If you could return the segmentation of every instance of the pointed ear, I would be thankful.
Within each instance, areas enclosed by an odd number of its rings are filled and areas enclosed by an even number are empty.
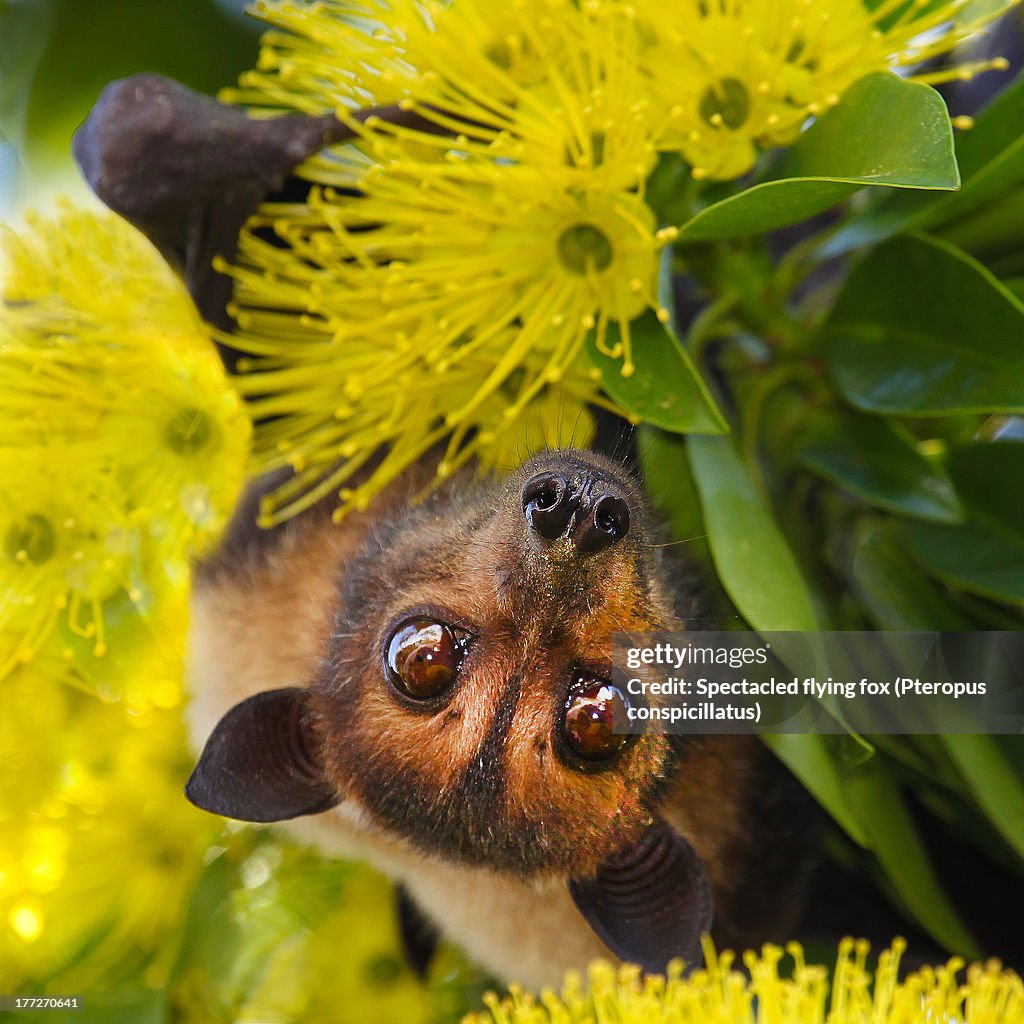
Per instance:
[[[185,788],[186,797],[199,808],[231,818],[253,822],[273,822],[321,812],[339,803],[333,788],[327,783],[314,750],[306,707],[306,691],[299,687],[262,692],[233,707],[215,727]]]
[[[664,822],[656,821],[639,840],[602,864],[593,878],[569,880],[569,890],[575,904],[599,938],[622,960],[640,964],[647,973],[664,973],[669,959],[681,957],[689,970],[702,963],[700,938],[710,927],[713,915],[710,884],[703,863],[688,842]]]

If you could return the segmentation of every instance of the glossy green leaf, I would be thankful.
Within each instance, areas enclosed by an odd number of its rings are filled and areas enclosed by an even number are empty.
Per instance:
[[[646,490],[662,515],[667,519],[678,542],[696,545],[706,550],[705,533],[698,496],[687,456],[685,439],[679,435],[663,431],[645,424],[638,429],[637,444]]]
[[[829,369],[841,393],[854,405],[869,412],[917,415],[995,411],[1024,411],[1024,305],[979,263],[949,244],[924,236],[895,239],[872,252],[854,268],[822,330]]]
[[[946,241],[975,255],[991,258],[1004,254],[1008,250],[1019,250],[1021,240],[1024,236],[1024,189],[1018,187],[1000,195],[998,199],[947,225],[936,225],[933,230]]]
[[[859,79],[845,91],[839,104],[820,117],[790,151],[791,168],[804,176],[917,189],[958,189],[960,177],[955,158],[952,132],[945,104],[933,88],[900,77],[891,72],[876,72]]]
[[[609,358],[598,351],[592,337],[588,340],[587,350],[590,361],[600,371],[602,387],[623,409],[640,420],[673,432],[684,433],[720,433],[727,429],[726,423],[688,354],[666,325],[661,323],[652,310],[628,325],[636,367],[632,376],[622,376],[622,360]],[[612,347],[620,342],[619,330],[612,323],[609,327],[607,341]]]
[[[956,527],[906,521],[904,528],[914,555],[930,572],[947,582],[998,600],[1024,602],[1024,541],[1013,541],[1009,534],[987,528],[977,523]]]
[[[770,508],[756,488],[730,439],[722,437],[692,437],[688,442],[690,461],[700,498],[709,543],[720,580],[733,602],[752,627],[760,631],[815,630],[819,627],[811,597],[791,552],[776,524]]]
[[[933,89],[886,72],[876,72],[854,83],[844,94],[840,103],[821,117],[792,148],[780,176],[706,207],[680,228],[680,241],[695,242],[764,232],[804,220],[844,200],[864,185],[885,185],[915,189],[955,189],[959,183],[950,126],[944,103]]]
[[[957,489],[969,507],[974,517],[997,529],[1005,530],[1024,543],[1024,442],[1008,440],[974,444],[951,451],[949,458],[949,470]]]
[[[888,510],[915,517],[949,523],[962,521],[963,514],[950,481],[940,467],[920,453],[910,437],[883,419],[873,417],[852,415],[834,419],[817,430],[802,452],[801,461],[816,472],[870,503]]]
[[[983,735],[952,735],[941,737],[949,756],[957,766],[972,796],[993,826],[1024,861],[1024,777],[1003,753],[995,737]]]
[[[874,758],[863,765],[850,768],[845,774],[846,795],[866,833],[869,845],[876,855],[888,878],[908,908],[933,937],[949,950],[965,956],[976,956],[981,954],[977,944],[961,922],[933,868],[893,773],[882,759]]]
[[[972,128],[956,133],[955,146],[962,182],[960,190],[954,194],[940,195],[904,191],[875,195],[869,209],[860,212],[822,248],[823,255],[836,255],[852,248],[881,241],[903,231],[926,228],[933,229],[962,217],[997,198],[1008,189],[1024,181],[1024,74],[998,95],[976,118]]]
[[[848,198],[862,186],[836,181],[805,178],[784,179],[764,182],[703,209],[681,227],[678,241],[682,243],[703,242],[767,232],[808,219],[834,206]]]
[[[884,630],[967,630],[972,624],[950,604],[945,594],[934,581],[924,575],[908,553],[905,542],[891,524],[881,525],[869,524],[858,530],[849,571],[857,594],[878,628]]]
[[[1013,277],[1015,278],[1004,279],[1003,283],[1006,288],[1020,300],[1024,301],[1024,277]]]

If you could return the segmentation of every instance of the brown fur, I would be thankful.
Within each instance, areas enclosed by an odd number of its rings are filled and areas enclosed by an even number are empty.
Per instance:
[[[564,969],[606,952],[565,892],[565,878],[590,876],[605,858],[636,838],[659,813],[690,842],[707,867],[716,903],[716,932],[732,941],[759,942],[776,934],[797,901],[773,878],[777,898],[765,908],[749,896],[766,830],[776,827],[767,755],[756,739],[712,736],[684,743],[653,735],[638,737],[613,763],[586,771],[565,748],[558,725],[569,682],[576,669],[609,675],[612,632],[679,628],[640,494],[620,468],[589,454],[553,453],[533,461],[501,487],[458,482],[419,509],[409,511],[407,497],[420,481],[404,481],[337,528],[323,504],[271,535],[256,535],[249,525],[255,496],[244,503],[220,553],[196,575],[192,648],[192,736],[201,742],[228,708],[256,692],[287,686],[308,686],[325,773],[342,800],[337,809],[291,825],[329,850],[368,858],[403,883],[430,916],[492,971],[532,984],[556,982]],[[584,460],[627,490],[633,517],[629,535],[599,556],[583,560],[564,550],[539,551],[530,543],[519,496],[522,483],[541,466],[571,473]],[[452,694],[421,706],[401,697],[384,680],[382,654],[393,626],[412,615],[434,617],[473,634]],[[760,920],[747,911],[758,904]]]

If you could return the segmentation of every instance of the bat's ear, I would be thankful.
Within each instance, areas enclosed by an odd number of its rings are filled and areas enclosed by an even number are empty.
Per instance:
[[[656,821],[635,844],[631,845],[603,863],[593,878],[569,881],[569,891],[580,912],[600,939],[622,960],[640,964],[647,973],[664,973],[669,960],[682,957],[688,970],[702,963],[701,936],[711,927],[712,901],[710,885],[703,863],[688,842],[664,822]]]
[[[334,789],[328,784],[315,751],[306,704],[306,691],[298,687],[260,693],[235,706],[220,720],[207,741],[197,764],[185,788],[186,797],[198,807],[227,817],[252,822],[272,822],[325,811],[339,802]]]

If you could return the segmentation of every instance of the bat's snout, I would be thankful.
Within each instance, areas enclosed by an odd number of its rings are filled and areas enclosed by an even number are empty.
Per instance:
[[[558,541],[568,542],[580,554],[593,554],[611,546],[627,535],[630,527],[630,507],[621,486],[592,469],[581,469],[569,475],[556,472],[541,472],[530,478],[523,487],[521,494],[523,512],[531,535],[546,546],[554,546]]]

